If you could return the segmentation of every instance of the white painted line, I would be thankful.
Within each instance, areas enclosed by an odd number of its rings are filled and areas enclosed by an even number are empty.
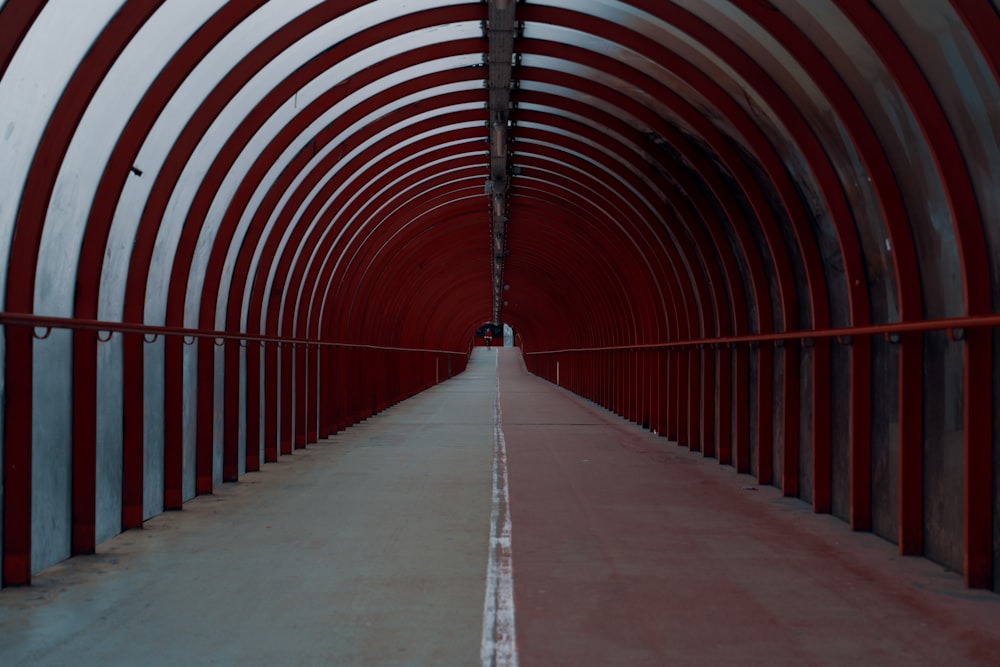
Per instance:
[[[509,508],[508,472],[506,442],[501,424],[500,389],[497,357],[497,373],[495,397],[493,491],[492,496],[491,529],[481,648],[482,667],[518,667],[518,657],[516,644],[511,543],[511,520]]]

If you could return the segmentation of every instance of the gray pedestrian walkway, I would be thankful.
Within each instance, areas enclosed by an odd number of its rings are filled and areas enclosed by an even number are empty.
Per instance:
[[[479,662],[491,511],[495,374],[495,353],[478,349],[467,372],[330,439],[309,447],[185,505],[183,512],[164,514],[98,547],[98,555],[73,559],[39,574],[31,588],[0,590],[0,665],[473,665]]]

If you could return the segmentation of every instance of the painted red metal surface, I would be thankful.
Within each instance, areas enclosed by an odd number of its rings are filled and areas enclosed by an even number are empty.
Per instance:
[[[32,382],[31,358],[22,357],[20,362],[8,359],[5,366],[6,374],[5,391],[11,396],[27,396],[29,400],[8,399],[5,409],[4,456],[3,582],[4,586],[29,584],[31,574],[31,501],[32,460],[31,451],[31,414],[16,416],[11,411],[31,406]],[[8,349],[30,350],[33,344],[33,330],[25,327],[5,327],[5,342]]]

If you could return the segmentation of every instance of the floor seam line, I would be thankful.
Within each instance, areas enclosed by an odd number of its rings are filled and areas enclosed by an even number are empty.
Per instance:
[[[481,660],[483,667],[518,667],[518,659],[515,630],[511,536],[512,529],[509,505],[508,471],[506,443],[502,427],[502,413],[500,400],[499,353],[497,353],[495,386],[493,480],[490,538],[481,648]]]

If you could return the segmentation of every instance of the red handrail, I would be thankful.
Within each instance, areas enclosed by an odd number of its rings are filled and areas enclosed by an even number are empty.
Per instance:
[[[28,326],[47,329],[43,335],[35,335],[40,339],[47,338],[53,329],[87,330],[100,332],[135,333],[198,338],[213,338],[219,340],[234,340],[242,342],[287,343],[321,347],[330,347],[408,352],[421,352],[452,355],[467,355],[469,351],[456,351],[376,345],[293,337],[282,337],[226,331],[155,325],[97,320],[47,316],[25,313],[0,312],[0,326]],[[155,341],[155,335],[152,340],[144,339],[150,343]],[[101,338],[102,342],[109,340]]]
[[[541,355],[577,352],[588,352],[663,349],[704,346],[708,345],[731,346],[739,344],[796,340],[807,340],[817,338],[836,338],[847,344],[851,336],[876,335],[884,335],[889,339],[895,334],[941,330],[948,330],[949,336],[956,340],[964,339],[964,329],[1000,326],[1000,313],[980,316],[970,316],[924,320],[919,322],[904,322],[800,331],[792,331],[684,340],[655,343],[622,345],[618,346],[578,348],[524,352],[527,355]]]

